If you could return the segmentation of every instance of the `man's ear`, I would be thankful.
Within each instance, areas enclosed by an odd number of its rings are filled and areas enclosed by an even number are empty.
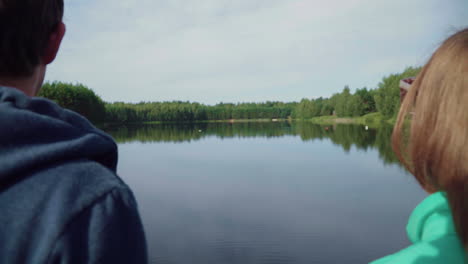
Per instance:
[[[45,52],[42,58],[42,60],[43,64],[47,65],[53,62],[55,59],[59,49],[66,30],[65,24],[62,22],[60,22],[50,36],[47,45]]]

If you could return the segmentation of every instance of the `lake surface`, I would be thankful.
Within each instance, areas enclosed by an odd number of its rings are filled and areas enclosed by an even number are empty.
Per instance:
[[[315,263],[365,263],[408,246],[405,229],[410,212],[426,196],[416,182],[397,162],[390,148],[391,127],[385,127],[375,130],[353,125],[320,126],[309,123],[272,123],[244,123],[174,124],[135,126],[115,126],[104,129],[118,141],[120,154],[119,175],[130,185],[136,196],[147,235],[150,263],[167,264],[215,264],[232,263],[241,264],[258,263],[262,264]]]

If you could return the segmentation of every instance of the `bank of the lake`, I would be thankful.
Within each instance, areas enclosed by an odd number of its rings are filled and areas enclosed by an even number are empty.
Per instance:
[[[329,116],[321,116],[308,119],[302,121],[308,121],[316,124],[323,125],[346,124],[355,124],[364,125],[375,128],[379,127],[383,124],[381,123],[393,125],[395,124],[395,118],[386,119],[381,113],[375,112],[377,113],[371,113],[363,116],[355,117],[338,117],[333,115]]]
[[[144,122],[140,124],[167,124],[192,123],[247,123],[247,122],[251,123],[255,123],[276,122],[285,122],[292,119],[276,118],[278,119],[263,118],[261,119],[232,119],[212,120],[207,120],[183,121],[156,121]]]
[[[157,121],[135,122],[113,122],[97,123],[101,126],[106,125],[149,125],[170,124],[193,124],[216,123],[258,123],[281,122],[288,122],[295,121],[292,119],[287,119],[281,118],[275,119],[271,119],[237,119],[215,120],[206,120],[184,121]]]
[[[320,116],[308,119],[279,118],[277,119],[264,118],[260,119],[235,119],[213,120],[205,120],[183,121],[158,121],[136,122],[106,122],[105,125],[146,125],[169,124],[192,124],[215,123],[258,123],[281,122],[309,122],[320,125],[352,124],[363,125],[374,128],[378,128],[384,125],[395,125],[395,118],[386,119],[381,113],[375,112],[363,116],[355,117],[339,117],[335,115]]]

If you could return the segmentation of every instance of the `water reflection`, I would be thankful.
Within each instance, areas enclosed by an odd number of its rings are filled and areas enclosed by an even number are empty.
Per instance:
[[[244,123],[195,123],[173,124],[135,125],[130,125],[108,126],[103,129],[112,135],[119,144],[125,143],[138,142],[144,143],[167,142],[182,143],[186,142],[197,141],[207,137],[228,138],[252,138],[256,137],[269,138],[288,136],[298,136],[304,141],[309,141],[329,139],[336,145],[340,146],[345,152],[349,152],[352,147],[360,150],[377,149],[381,160],[386,164],[399,164],[397,159],[391,148],[390,139],[393,128],[389,125],[383,125],[377,129],[370,129],[366,130],[364,126],[348,124],[339,124],[332,126],[322,126],[306,122],[246,122]]]
[[[383,166],[397,162],[390,148],[391,127],[366,130],[363,126],[350,125],[320,126],[305,122],[270,123],[248,123],[168,124],[137,126],[109,126],[105,128],[119,143],[119,174],[133,190],[138,202],[147,237],[151,264],[217,264],[230,263],[234,264],[321,263],[365,263],[408,246],[404,231],[409,214],[425,195],[414,179],[397,165]]]

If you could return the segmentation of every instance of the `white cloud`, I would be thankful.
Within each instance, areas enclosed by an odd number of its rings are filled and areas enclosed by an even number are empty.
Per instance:
[[[327,96],[339,90],[347,83],[355,88],[363,86],[374,86],[383,75],[400,70],[407,66],[423,63],[432,50],[453,28],[468,25],[468,20],[459,10],[466,3],[454,1],[451,6],[440,0],[388,1],[362,0],[295,1],[281,0],[208,0],[200,1],[178,0],[154,1],[107,0],[93,1],[88,0],[83,2],[70,2],[67,7],[68,34],[59,59],[51,68],[48,76],[49,80],[78,81],[91,87],[107,101],[193,100],[210,103],[225,101],[295,100],[305,97]]]

